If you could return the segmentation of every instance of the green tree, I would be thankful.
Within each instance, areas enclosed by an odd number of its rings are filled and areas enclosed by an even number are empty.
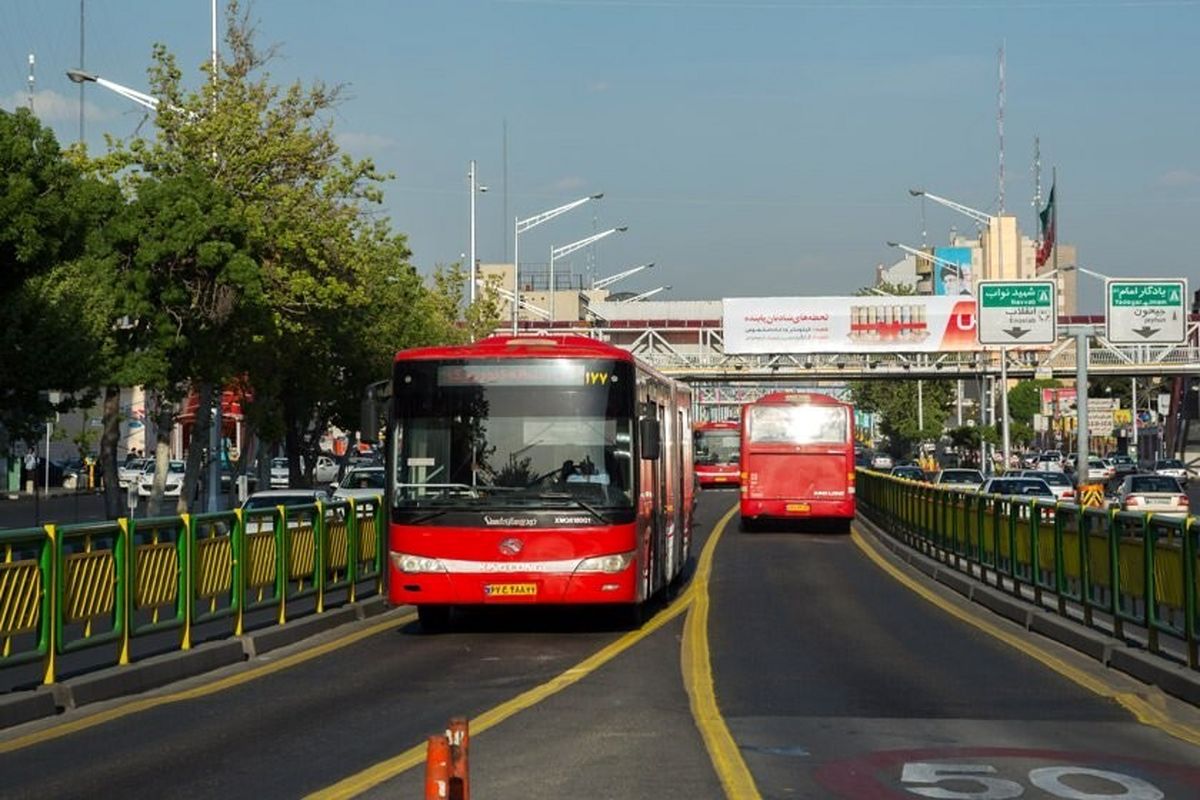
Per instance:
[[[852,385],[852,394],[855,405],[861,410],[880,414],[880,428],[889,441],[889,451],[898,458],[910,455],[916,443],[938,439],[942,434],[955,394],[954,381],[940,380],[924,380],[920,389],[922,414],[918,415],[918,389],[916,380],[896,380],[892,381],[864,381]]]
[[[84,253],[92,233],[103,229],[103,223],[119,199],[113,189],[85,176],[60,150],[51,130],[42,127],[26,109],[11,113],[0,110],[0,353],[0,426],[16,439],[30,436],[54,410],[45,389],[53,389],[68,393],[56,410],[65,410],[95,379],[98,362],[78,318],[86,310],[62,288],[54,271]]]

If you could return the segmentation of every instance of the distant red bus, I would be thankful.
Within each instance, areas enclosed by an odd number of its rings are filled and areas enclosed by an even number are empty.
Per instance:
[[[389,442],[389,596],[391,603],[416,605],[421,626],[434,631],[450,624],[452,607],[497,604],[608,604],[626,609],[631,620],[639,619],[644,602],[681,575],[691,548],[693,484],[689,389],[638,361],[628,352],[589,337],[561,336],[491,337],[470,345],[400,351],[394,364]]]
[[[694,425],[693,446],[696,478],[701,487],[737,486],[739,482],[741,437],[740,432],[740,424],[736,422],[702,422]]]
[[[743,407],[742,416],[740,509],[743,528],[748,530],[764,519],[823,518],[844,521],[846,529],[855,514],[854,416],[852,406],[820,393],[780,392],[767,395]]]

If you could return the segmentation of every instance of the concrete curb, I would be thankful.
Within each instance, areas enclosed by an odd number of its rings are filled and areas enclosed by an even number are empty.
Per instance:
[[[289,645],[347,623],[361,619],[357,606],[343,606],[320,614],[301,618],[280,626],[275,626],[243,635],[240,640],[234,642],[248,659]]]
[[[1032,632],[1049,638],[1096,660],[1105,666],[1121,672],[1189,703],[1200,706],[1200,671],[1196,671],[1102,633],[997,589],[914,550],[895,539],[871,520],[860,514],[856,519],[875,541],[899,560],[976,603]]]
[[[58,711],[55,694],[49,687],[41,687],[33,691],[21,691],[0,696],[0,728],[5,728],[41,718],[55,715]]]
[[[65,708],[76,708],[84,705],[142,692],[222,667],[241,662],[245,657],[240,643],[236,639],[206,643],[187,651],[171,652],[126,665],[113,667],[62,682],[61,686],[65,693]]]

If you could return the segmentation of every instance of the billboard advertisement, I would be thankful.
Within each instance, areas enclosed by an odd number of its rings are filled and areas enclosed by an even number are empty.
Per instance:
[[[953,352],[978,350],[975,328],[975,302],[973,298],[922,296],[855,296],[851,297],[815,297],[725,298],[723,302],[724,351],[728,354]]]
[[[968,247],[934,247],[934,256],[943,261],[958,265],[959,272],[945,264],[935,262],[933,287],[935,295],[968,295],[972,293],[972,250]],[[959,270],[962,276],[960,280]]]

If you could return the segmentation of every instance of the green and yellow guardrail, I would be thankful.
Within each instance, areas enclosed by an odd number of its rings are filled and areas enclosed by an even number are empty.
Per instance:
[[[1126,623],[1145,629],[1148,651],[1164,654],[1162,636],[1183,643],[1189,668],[1200,669],[1200,626],[1197,609],[1200,587],[1200,523],[1196,517],[1179,518],[1031,499],[986,495],[859,470],[855,488],[861,510],[890,534],[925,554],[1025,600],[1031,598],[1041,607],[1057,606],[1058,614],[1067,616],[1069,602],[1082,609],[1082,622],[1124,639]],[[1107,616],[1105,628],[1096,614]]]
[[[114,647],[114,664],[130,663],[133,640],[164,631],[178,631],[178,649],[191,649],[195,627],[228,619],[227,635],[243,635],[247,613],[272,608],[277,624],[285,623],[302,598],[313,598],[314,613],[324,612],[329,592],[342,591],[347,602],[382,593],[385,570],[385,520],[381,497],[249,510],[8,530],[0,530],[0,668],[41,661],[45,685],[56,682],[59,657],[87,648]]]

